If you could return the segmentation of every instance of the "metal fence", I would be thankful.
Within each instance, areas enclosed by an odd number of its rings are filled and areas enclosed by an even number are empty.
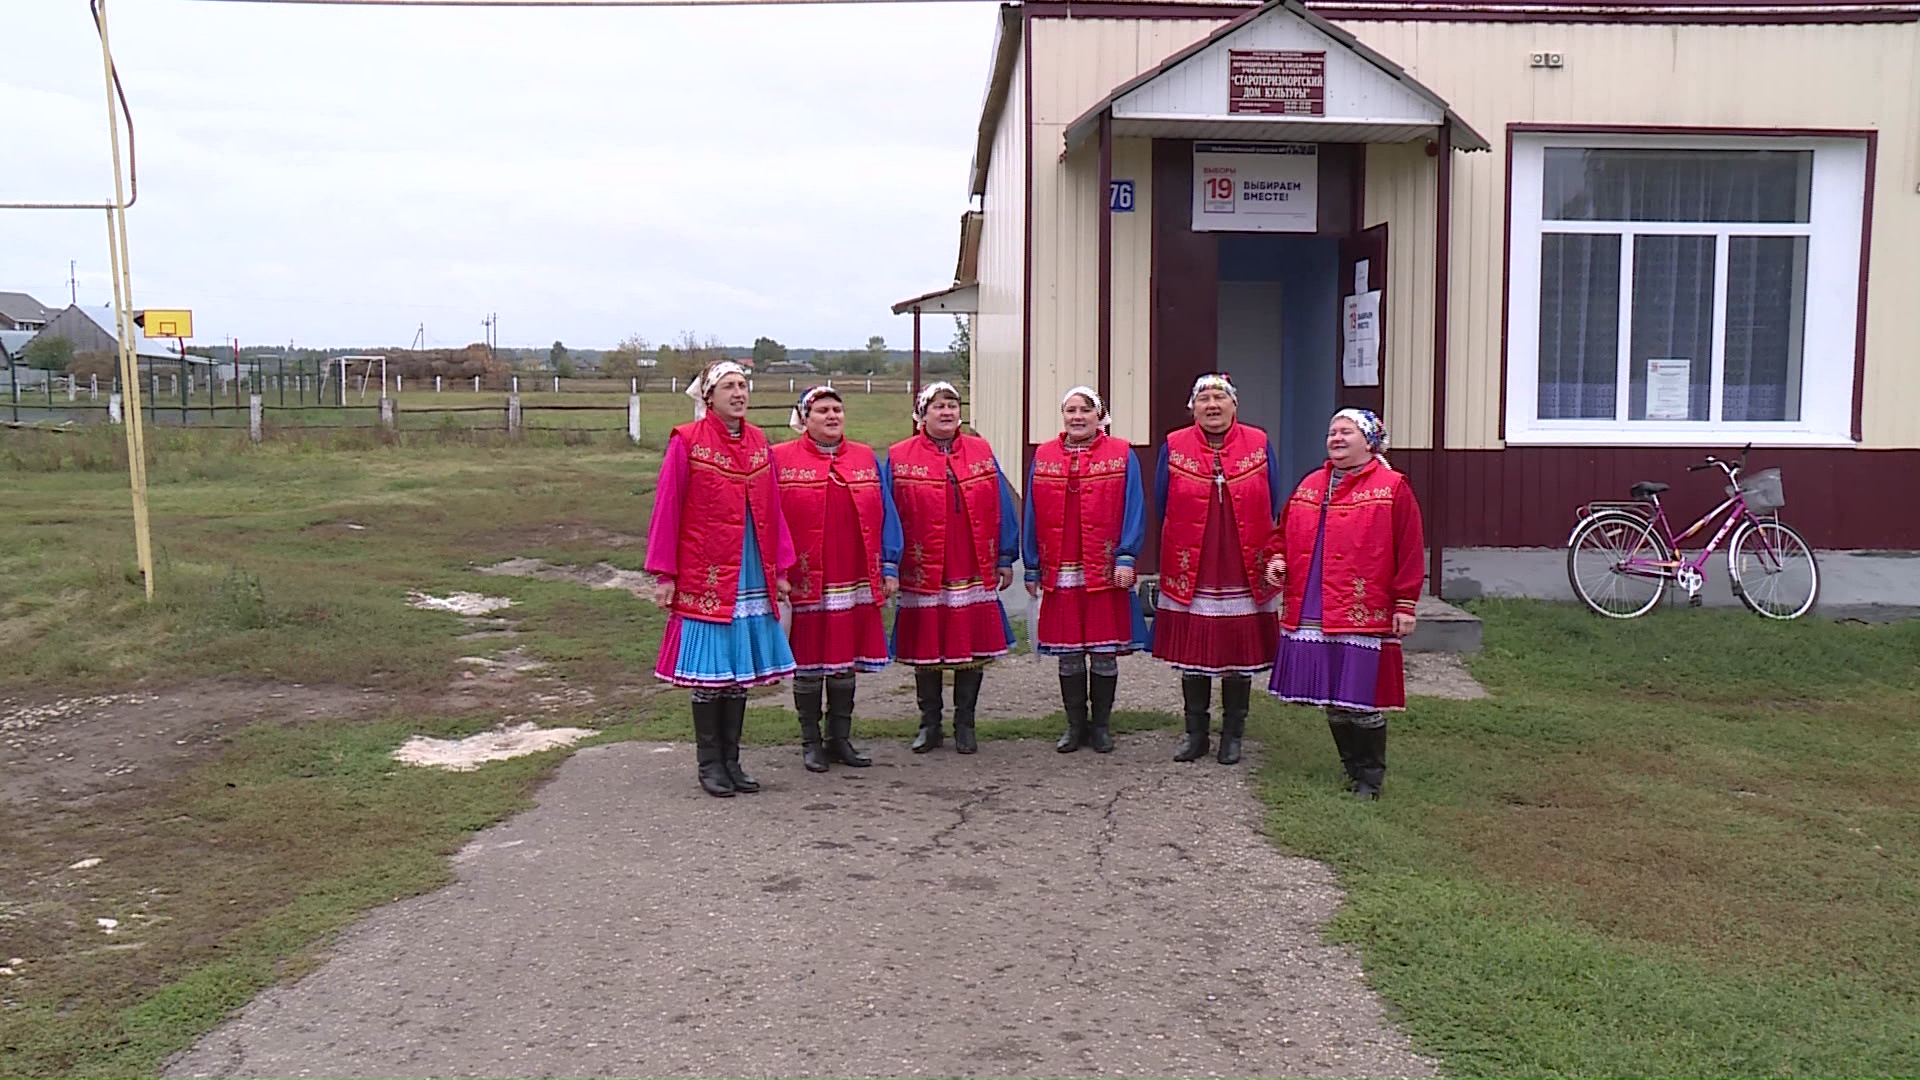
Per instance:
[[[681,395],[685,385],[678,377],[562,378],[556,375],[434,376],[429,379],[325,369],[263,371],[256,367],[181,363],[170,371],[154,365],[143,370],[141,405],[149,424],[247,431],[258,440],[277,430],[375,429],[400,430],[582,431],[625,432],[634,443],[641,440],[643,401]],[[11,366],[0,369],[0,404],[14,425],[121,422],[124,397],[118,379],[67,375]],[[776,398],[751,406],[768,424],[781,421],[794,395],[811,385],[830,384],[845,394],[906,394],[912,387],[906,378],[816,378],[779,374],[753,377],[749,389]]]

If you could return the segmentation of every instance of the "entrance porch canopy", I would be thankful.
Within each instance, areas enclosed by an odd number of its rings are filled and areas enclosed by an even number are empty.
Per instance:
[[[1488,150],[1490,145],[1440,97],[1388,59],[1294,0],[1272,0],[1119,87],[1073,122],[1064,134],[1067,153],[1100,136],[1104,121],[1108,137],[1144,137],[1226,142],[1398,143],[1443,137],[1459,151]]]

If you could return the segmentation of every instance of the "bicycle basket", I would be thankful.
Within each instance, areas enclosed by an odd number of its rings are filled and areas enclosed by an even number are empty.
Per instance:
[[[1780,470],[1775,467],[1742,475],[1738,488],[1744,497],[1748,509],[1757,514],[1771,513],[1784,507],[1783,485]]]

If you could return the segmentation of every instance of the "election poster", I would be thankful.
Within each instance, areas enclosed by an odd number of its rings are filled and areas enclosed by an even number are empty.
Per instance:
[[[1314,144],[1234,143],[1196,143],[1194,150],[1194,188],[1192,227],[1195,231],[1315,232],[1317,228],[1318,147]]]

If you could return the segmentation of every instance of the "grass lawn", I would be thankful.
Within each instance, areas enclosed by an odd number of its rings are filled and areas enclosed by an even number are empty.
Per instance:
[[[136,585],[121,451],[111,433],[0,433],[0,701],[217,684],[371,688],[379,704],[357,719],[272,718],[222,737],[216,751],[116,798],[32,807],[0,799],[0,962],[23,957],[22,975],[0,978],[0,1075],[145,1074],[264,986],[304,970],[315,946],[366,908],[444,883],[447,856],[472,832],[522,807],[564,750],[456,775],[397,768],[385,756],[406,734],[480,731],[498,715],[447,712],[441,704],[458,657],[507,645],[459,640],[454,618],[405,606],[407,589],[511,596],[519,646],[599,701],[549,718],[602,728],[602,739],[685,735],[677,698],[648,696],[660,614],[629,596],[557,582],[475,575],[471,568],[515,555],[639,568],[658,454],[617,434],[532,433],[520,444],[482,435],[311,433],[254,446],[238,435],[153,430],[153,509],[160,595],[149,608]],[[1920,625],[1769,624],[1740,612],[1672,612],[1624,626],[1548,605],[1487,603],[1487,649],[1472,665],[1494,697],[1476,702],[1420,701],[1394,724],[1387,800],[1361,806],[1337,791],[1333,747],[1317,715],[1258,702],[1251,729],[1268,747],[1260,780],[1275,843],[1335,865],[1350,895],[1332,933],[1355,946],[1402,1024],[1452,1071],[1470,1075],[1920,1075],[1920,793]],[[853,435],[882,445],[905,432],[904,396],[854,397]],[[791,743],[792,718],[763,708],[750,713],[749,738]],[[112,940],[93,925],[106,910],[140,914]],[[658,428],[684,416],[684,399],[657,394]],[[62,868],[84,854],[105,860],[82,880]],[[998,732],[1052,737],[1050,720]],[[906,735],[905,726],[862,725],[863,736]]]
[[[1419,1042],[1461,1075],[1917,1075],[1920,1066],[1920,812],[1920,625],[1771,624],[1738,611],[1668,612],[1627,625],[1593,618],[1569,606],[1483,603],[1487,649],[1471,666],[1495,697],[1477,702],[1419,701],[1393,725],[1387,798],[1376,806],[1355,805],[1332,788],[1337,764],[1323,723],[1304,709],[1259,724],[1271,750],[1262,777],[1276,844],[1333,863],[1350,893],[1333,934],[1361,950],[1369,975]]]

